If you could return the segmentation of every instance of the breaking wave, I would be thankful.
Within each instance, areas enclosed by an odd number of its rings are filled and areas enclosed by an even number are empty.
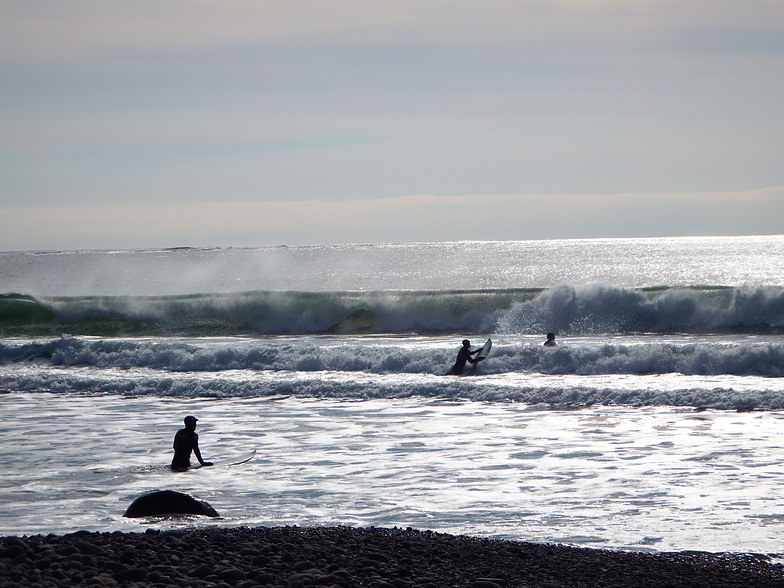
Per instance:
[[[712,287],[631,289],[605,285],[572,286],[564,285],[548,289],[462,290],[448,291],[294,292],[258,291],[241,293],[164,296],[114,296],[38,298],[11,294],[0,296],[0,336],[93,335],[235,335],[421,333],[460,333],[467,332],[532,334],[553,331],[562,335],[660,332],[778,332],[784,330],[784,288],[776,286],[744,287]]]
[[[0,343],[0,363],[44,362],[55,366],[129,370],[139,368],[176,372],[272,371],[281,372],[363,372],[375,374],[443,374],[454,358],[457,345],[433,344],[428,346],[371,344],[354,341],[337,344],[323,344],[283,339],[227,339],[222,341],[190,339],[102,339],[63,337],[58,339],[19,343]],[[556,375],[650,374],[723,375],[784,377],[784,341],[772,340],[729,342],[690,342],[604,343],[597,341],[577,344],[561,343],[556,349],[548,349],[539,344],[506,344],[493,346],[492,360],[482,367],[481,374],[534,373]]]

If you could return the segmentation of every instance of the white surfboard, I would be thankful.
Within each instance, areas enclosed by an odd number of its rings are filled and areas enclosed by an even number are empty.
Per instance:
[[[480,358],[486,358],[489,353],[492,347],[492,341],[489,337],[477,355],[477,359]]]
[[[223,459],[214,461],[212,467],[219,466],[227,466],[238,465],[250,461],[256,454],[256,450],[252,450],[252,451],[242,455],[236,457]],[[198,469],[204,466],[195,466],[189,469]]]

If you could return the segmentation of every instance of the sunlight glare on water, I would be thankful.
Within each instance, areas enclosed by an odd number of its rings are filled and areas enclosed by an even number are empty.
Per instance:
[[[174,489],[210,502],[223,517],[198,524],[411,526],[445,532],[604,547],[777,551],[784,512],[776,501],[782,464],[779,436],[782,413],[740,413],[648,407],[600,407],[577,410],[552,410],[522,405],[421,399],[362,401],[271,399],[170,401],[152,398],[70,397],[30,394],[3,398],[7,416],[1,440],[12,460],[0,492],[7,507],[0,517],[0,533],[122,530],[191,525],[193,520],[152,521],[123,519],[121,514],[134,498],[153,489]],[[240,466],[208,468],[174,475],[167,469],[172,437],[185,413],[199,414],[202,451],[207,459],[232,456],[256,448],[257,458]]]
[[[237,292],[263,290],[329,291],[402,289],[427,290],[552,287],[557,284],[583,284],[604,283],[621,287],[784,284],[784,237],[778,236],[754,237],[554,240],[548,241],[481,241],[246,249],[197,249],[102,252],[43,252],[33,255],[15,252],[0,253],[0,276],[7,291],[42,296],[111,295],[165,295],[199,292]]]

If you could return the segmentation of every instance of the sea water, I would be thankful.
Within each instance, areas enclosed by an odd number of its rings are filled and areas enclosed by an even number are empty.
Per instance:
[[[784,237],[761,237],[436,243],[242,249],[195,249],[0,253],[0,446],[5,467],[0,477],[0,535],[182,527],[204,525],[316,525],[399,526],[481,536],[621,549],[780,552],[784,520],[782,477],[784,473]],[[136,496],[158,489],[178,490],[210,502],[221,518],[126,519],[121,515]],[[204,458],[222,459],[257,449],[249,463],[172,473],[168,468],[174,434],[187,414],[196,414]],[[477,349],[489,336],[494,340],[491,355],[465,376],[446,376],[464,337]],[[556,348],[543,347],[546,332],[556,332]]]

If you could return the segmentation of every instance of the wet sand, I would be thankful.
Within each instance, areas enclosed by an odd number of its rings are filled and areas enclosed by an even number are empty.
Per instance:
[[[400,588],[436,588],[459,587],[481,588],[640,587],[784,587],[784,567],[761,554],[717,554],[702,552],[634,553],[466,537],[407,529],[329,527],[325,528],[268,527],[208,528],[179,531],[149,530],[143,533],[88,533],[3,538],[0,547],[0,587],[23,586],[187,586],[304,588],[308,586]]]

